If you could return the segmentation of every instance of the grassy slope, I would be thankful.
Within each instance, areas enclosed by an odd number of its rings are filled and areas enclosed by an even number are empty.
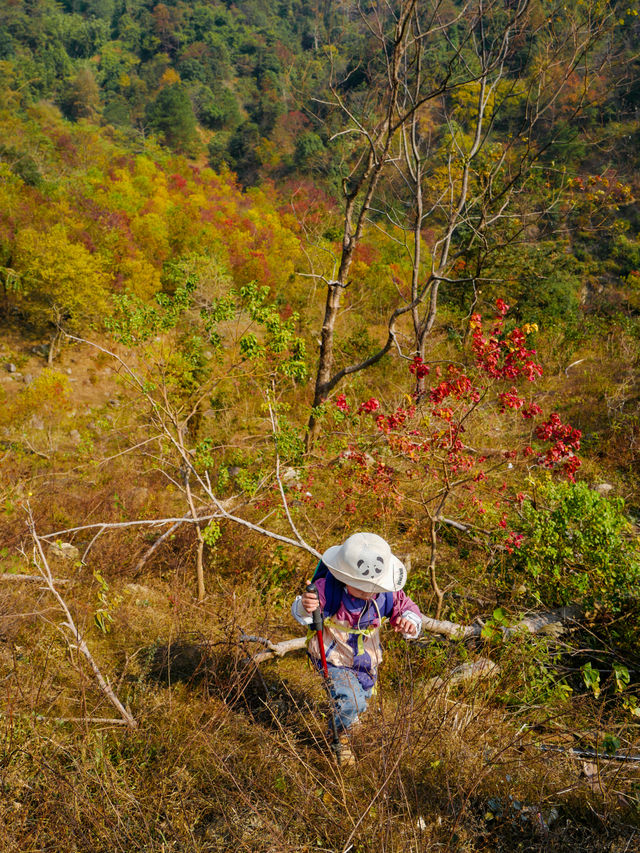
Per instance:
[[[409,649],[391,642],[381,685],[380,705],[373,708],[364,733],[364,760],[356,775],[338,773],[326,757],[321,687],[299,655],[261,667],[261,677],[245,669],[240,632],[280,639],[295,634],[287,605],[310,571],[309,558],[227,524],[215,550],[206,552],[207,599],[195,605],[193,534],[181,529],[136,576],[135,567],[156,533],[103,534],[82,566],[60,564],[55,571],[74,581],[64,592],[98,662],[139,721],[138,731],[54,720],[112,715],[91,676],[55,630],[60,618],[50,597],[37,586],[5,581],[0,589],[1,673],[7,696],[0,756],[5,793],[0,809],[4,850],[194,850],[335,850],[353,843],[362,850],[491,849],[615,849],[632,838],[634,766],[601,765],[597,778],[577,762],[538,751],[535,740],[592,745],[611,732],[632,746],[635,732],[621,720],[613,703],[578,697],[567,703],[547,675],[563,647],[551,641],[467,649],[438,643]],[[1,570],[30,573],[22,503],[29,498],[39,530],[184,512],[183,500],[159,470],[162,448],[120,455],[147,435],[144,412],[109,360],[81,346],[67,346],[53,369],[69,390],[65,404],[49,396],[51,372],[29,348],[43,339],[6,327],[0,358],[35,378],[35,387],[2,372],[4,410],[2,460]],[[584,469],[588,480],[608,479],[637,500],[630,474],[633,458],[608,449],[617,410],[607,402],[632,398],[637,354],[633,334],[582,336],[571,352],[557,329],[542,332],[538,346],[547,371],[542,397],[594,434]],[[326,462],[343,440],[337,424],[323,452],[307,462],[313,500],[293,506],[294,518],[309,541],[320,549],[369,519],[364,498],[360,515],[347,516],[334,488],[344,469]],[[438,570],[452,617],[489,616],[497,600],[494,578],[486,574],[487,555],[452,536],[442,544]],[[269,443],[269,429],[256,397],[244,396],[241,407],[213,416],[211,435],[224,435],[236,455],[222,456],[219,465],[238,461],[250,470],[256,449]],[[159,685],[147,677],[154,651],[179,639],[210,646],[207,678],[192,684]],[[401,518],[390,504],[376,524],[401,550],[412,554],[415,577],[423,573],[427,552],[420,509],[404,506]],[[489,683],[450,693],[427,680],[487,652],[502,663],[501,675]],[[394,405],[407,386],[404,371],[389,361],[344,389],[357,400],[374,394]],[[291,421],[300,431],[308,402],[306,387],[287,391]],[[499,444],[505,438],[487,418],[480,418],[467,440]],[[268,511],[233,483],[234,507],[257,520]],[[289,295],[308,322],[320,314],[306,289],[295,285]],[[548,832],[535,813],[510,806],[511,798],[549,819],[555,806],[562,814]],[[114,618],[108,635],[98,630],[93,618],[101,607]],[[367,318],[371,336],[384,332],[382,308]],[[442,331],[436,355],[450,359],[457,350]],[[414,584],[416,598],[426,611],[432,603],[427,585]],[[73,540],[83,552],[91,538],[84,533]],[[500,602],[517,612],[522,603],[515,597]],[[341,334],[344,348],[351,346],[347,320]],[[354,294],[354,310],[362,311],[361,295]],[[237,264],[234,276],[250,275]],[[109,589],[92,576],[98,570]],[[571,683],[581,693],[579,675]]]

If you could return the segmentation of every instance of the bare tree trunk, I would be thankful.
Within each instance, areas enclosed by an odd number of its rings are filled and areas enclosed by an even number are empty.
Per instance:
[[[311,447],[316,437],[318,426],[316,411],[325,401],[338,380],[333,376],[335,327],[340,308],[341,293],[348,285],[348,275],[355,250],[361,239],[368,212],[381,176],[388,163],[389,151],[397,128],[394,123],[400,90],[400,66],[406,50],[406,40],[409,33],[408,23],[417,0],[406,0],[401,9],[394,31],[394,38],[388,68],[388,90],[384,93],[386,102],[383,119],[373,135],[360,128],[367,140],[367,149],[359,158],[350,175],[342,180],[345,203],[342,246],[339,267],[335,280],[327,281],[327,294],[320,343],[312,409],[309,420],[306,441],[307,450]],[[344,107],[341,98],[334,89],[337,105]],[[362,172],[358,174],[363,161],[364,165]],[[383,44],[382,31],[379,36]]]
[[[436,570],[437,542],[436,517],[430,518],[430,540],[431,544],[429,568],[429,574],[431,586],[436,598],[436,608],[435,619],[439,621],[441,614],[444,596],[437,581]]]

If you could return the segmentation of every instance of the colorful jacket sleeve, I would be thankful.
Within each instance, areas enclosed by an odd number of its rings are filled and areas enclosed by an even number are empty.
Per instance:
[[[393,594],[393,609],[389,620],[392,627],[402,618],[406,618],[416,627],[416,634],[402,634],[406,638],[416,639],[420,634],[422,629],[422,615],[418,607],[402,590]]]

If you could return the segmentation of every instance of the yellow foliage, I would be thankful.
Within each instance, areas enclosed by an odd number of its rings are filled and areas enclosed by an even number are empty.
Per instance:
[[[169,86],[180,82],[181,80],[180,76],[176,70],[170,67],[164,71],[164,72],[160,80],[160,86]]]
[[[161,276],[159,270],[155,267],[144,257],[125,257],[118,263],[118,273],[124,289],[142,299],[149,299],[161,289]]]
[[[0,427],[20,428],[32,415],[37,415],[47,426],[51,426],[59,419],[62,412],[70,408],[71,404],[70,387],[68,377],[54,369],[45,369],[23,390],[13,399],[9,402],[5,402],[0,409]]]
[[[25,228],[18,233],[15,244],[14,257],[14,268],[21,277],[23,284],[19,302],[31,321],[41,327],[50,322],[64,321],[67,327],[85,326],[100,319],[106,310],[108,278],[105,272],[103,259],[93,254],[81,244],[69,241],[64,225],[57,224],[44,234],[31,227]]]

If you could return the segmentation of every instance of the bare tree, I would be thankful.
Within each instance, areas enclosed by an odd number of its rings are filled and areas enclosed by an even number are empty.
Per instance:
[[[317,411],[342,378],[375,364],[398,343],[398,325],[404,314],[412,318],[412,345],[407,354],[425,358],[428,338],[436,321],[440,284],[452,281],[474,293],[487,260],[504,245],[519,240],[533,222],[557,203],[557,194],[550,192],[541,209],[530,209],[523,195],[535,164],[554,141],[548,125],[561,105],[568,119],[577,117],[586,102],[590,78],[608,57],[604,36],[612,22],[612,12],[594,3],[557,10],[558,15],[544,16],[530,0],[472,0],[454,8],[435,0],[425,3],[403,0],[365,10],[358,3],[362,24],[377,52],[365,57],[368,92],[349,92],[349,73],[341,79],[336,69],[331,70],[331,98],[318,103],[342,117],[345,126],[331,137],[341,142],[347,170],[343,179],[342,243],[331,274],[310,273],[327,287],[308,439],[311,445],[317,431]],[[368,357],[354,364],[337,366],[335,352],[336,328],[354,254],[368,226],[399,244],[410,264],[410,281],[399,284],[399,299],[389,318],[387,339]],[[566,106],[563,94],[570,87],[572,98]]]

